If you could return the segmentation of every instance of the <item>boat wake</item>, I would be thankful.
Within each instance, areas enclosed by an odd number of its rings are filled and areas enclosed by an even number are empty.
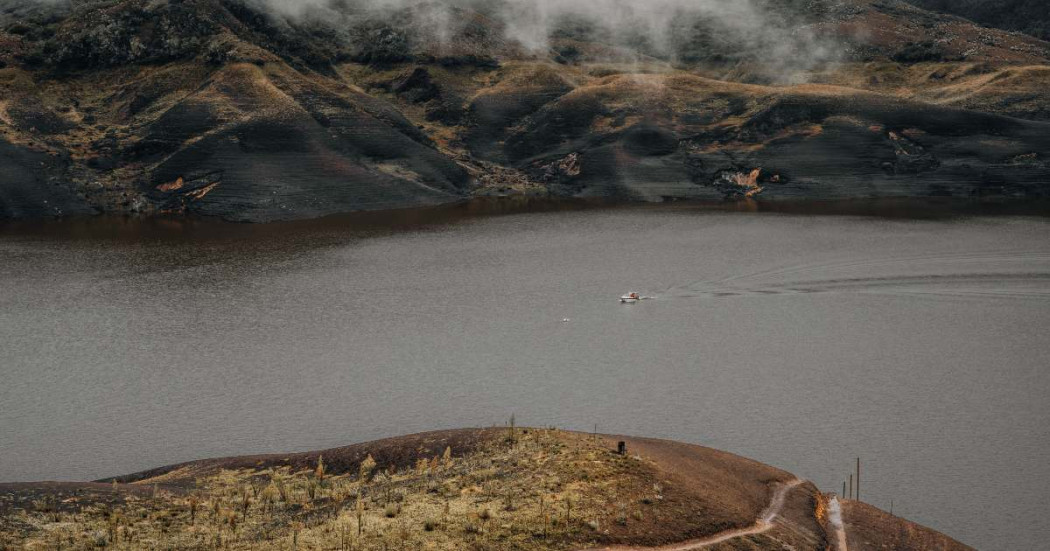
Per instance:
[[[668,290],[664,296],[686,298],[716,298],[825,293],[861,293],[1039,300],[1050,300],[1050,253],[995,253],[983,255],[952,255],[853,261],[792,266],[733,276],[716,281],[700,281]]]

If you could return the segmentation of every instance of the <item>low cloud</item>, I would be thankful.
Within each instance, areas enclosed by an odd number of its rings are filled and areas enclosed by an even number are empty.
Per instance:
[[[646,55],[653,55],[675,61],[690,61],[699,58],[746,58],[779,67],[786,71],[801,70],[834,58],[836,47],[814,33],[807,23],[823,3],[818,0],[534,0],[248,0],[264,4],[276,14],[346,25],[365,17],[374,20],[399,16],[399,25],[405,25],[405,13],[411,11],[410,25],[414,32],[426,34],[428,39],[454,37],[463,24],[463,10],[476,11],[500,23],[504,38],[532,52],[544,52],[557,38],[572,38],[581,34],[611,45],[630,47]]]
[[[424,49],[469,35],[470,13],[478,13],[492,22],[499,39],[542,57],[554,45],[572,44],[573,40],[617,47],[621,51],[635,52],[639,58],[656,57],[672,62],[717,61],[744,61],[764,65],[784,79],[827,61],[834,60],[840,47],[814,32],[812,24],[833,0],[220,0],[226,2],[242,2],[256,6],[293,25],[307,22],[344,32],[349,42],[360,41],[362,26],[389,26],[403,35],[406,40]],[[0,4],[58,5],[65,4],[97,4],[99,0],[0,0]],[[147,5],[155,6],[182,0],[152,0]]]

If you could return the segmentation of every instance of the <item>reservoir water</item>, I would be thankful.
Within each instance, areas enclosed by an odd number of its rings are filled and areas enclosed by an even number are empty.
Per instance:
[[[1043,548],[1050,535],[1045,515],[1050,472],[1050,221],[1042,216],[919,216],[891,207],[887,216],[728,212],[690,206],[510,208],[471,205],[260,226],[161,220],[93,219],[0,227],[0,481],[98,478],[201,457],[313,449],[432,429],[503,423],[514,413],[518,423],[672,438],[732,451],[810,478],[825,491],[839,491],[857,456],[864,462],[862,498],[977,547],[988,550]],[[622,305],[616,297],[630,289],[656,298]]]

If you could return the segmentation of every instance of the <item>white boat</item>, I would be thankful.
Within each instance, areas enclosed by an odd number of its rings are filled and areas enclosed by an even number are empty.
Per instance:
[[[642,299],[639,293],[634,292],[630,292],[620,297],[621,303],[633,303],[637,302]]]

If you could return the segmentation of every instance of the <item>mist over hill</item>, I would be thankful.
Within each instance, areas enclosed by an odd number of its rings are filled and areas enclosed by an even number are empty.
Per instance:
[[[0,4],[12,30],[38,43],[26,60],[73,68],[181,58],[212,52],[224,26],[244,38],[270,40],[266,46],[316,65],[340,59],[387,62],[473,50],[482,55],[513,54],[546,57],[553,46],[570,58],[580,54],[573,42],[597,43],[620,50],[619,55],[642,61],[654,58],[678,62],[693,62],[706,59],[758,60],[780,72],[797,72],[839,57],[838,42],[829,36],[819,36],[810,25],[829,9],[823,1],[794,2],[703,0],[662,0],[640,3],[623,0],[599,0],[583,3],[560,0],[234,0],[146,3],[142,2],[55,0],[6,0]],[[88,17],[71,36],[61,30],[63,20],[83,15]],[[36,32],[19,24],[19,20],[35,21]],[[148,38],[136,30],[148,25]],[[245,36],[245,30],[262,36]]]

